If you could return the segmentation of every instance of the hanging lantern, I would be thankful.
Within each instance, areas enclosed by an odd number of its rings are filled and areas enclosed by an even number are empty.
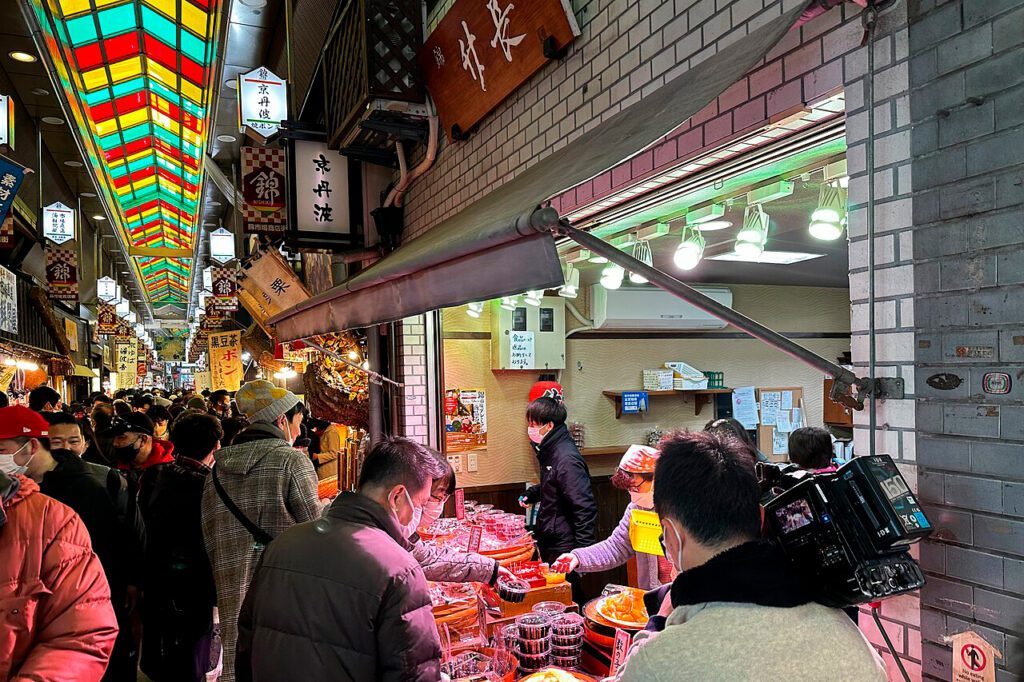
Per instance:
[[[210,235],[210,257],[215,260],[221,263],[227,263],[235,258],[235,239],[232,233],[221,227],[214,231]]]
[[[117,297],[117,286],[115,280],[109,277],[104,277],[97,280],[97,298],[101,301],[109,302],[110,301]]]

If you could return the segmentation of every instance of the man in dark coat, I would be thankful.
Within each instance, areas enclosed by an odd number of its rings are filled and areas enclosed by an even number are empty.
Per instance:
[[[146,574],[149,581],[143,604],[143,640],[141,670],[155,682],[202,682],[209,667],[216,593],[212,571],[205,548],[201,520],[201,507],[203,490],[223,434],[219,419],[207,413],[190,412],[178,419],[170,433],[176,456],[175,461],[160,471],[149,504],[148,539],[145,557]]]
[[[573,549],[589,546],[596,542],[595,531],[597,512],[588,468],[565,424],[567,413],[561,400],[543,396],[530,403],[527,412],[528,434],[537,454],[540,471],[540,483],[529,488],[525,496],[519,500],[521,504],[540,504],[535,527],[535,534],[542,561],[553,563],[560,555]],[[566,577],[572,585],[574,602],[584,603],[578,574],[573,573]]]
[[[323,518],[295,526],[276,537],[266,548],[240,613],[235,672],[238,682],[280,682],[300,673],[304,682],[435,682],[439,679],[440,647],[426,582],[400,527],[413,521],[430,497],[432,478],[441,476],[437,461],[426,448],[405,438],[383,440],[370,451],[363,464],[357,492],[340,494]]]

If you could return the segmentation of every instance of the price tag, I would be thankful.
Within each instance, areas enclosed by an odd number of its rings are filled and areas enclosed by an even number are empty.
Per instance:
[[[479,525],[472,525],[470,528],[470,533],[467,548],[467,552],[478,552],[480,547],[482,537],[483,527]]]
[[[464,489],[457,489],[454,494],[455,504],[455,515],[458,520],[463,520],[465,517],[465,496]]]
[[[620,629],[616,629],[611,660],[609,670],[609,676],[613,676],[617,673],[618,669],[625,661],[632,639],[632,635],[627,631]]]

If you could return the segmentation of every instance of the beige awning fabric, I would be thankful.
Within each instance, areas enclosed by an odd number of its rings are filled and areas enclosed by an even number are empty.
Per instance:
[[[88,367],[79,364],[75,364],[73,376],[93,378],[98,378],[96,372]]]
[[[799,19],[803,5],[781,13],[782,2],[777,2],[780,16],[706,60],[537,163],[428,232],[398,248],[386,258],[342,284],[268,319],[280,340],[288,340],[394,320],[448,306],[562,284],[562,275],[552,235],[530,217],[542,202],[596,176],[648,148],[698,112],[758,63]]]

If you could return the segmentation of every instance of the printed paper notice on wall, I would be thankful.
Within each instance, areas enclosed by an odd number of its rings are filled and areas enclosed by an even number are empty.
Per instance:
[[[773,430],[772,441],[772,455],[788,455],[788,442],[789,434],[777,430]]]
[[[446,452],[453,453],[487,447],[487,428],[486,399],[484,390],[446,389],[444,406],[445,420]]]
[[[782,398],[782,394],[779,392],[761,391],[761,423],[766,426],[774,426],[777,422],[777,418]]]
[[[510,350],[509,369],[533,369],[535,366],[535,343],[534,332],[522,331],[512,331],[510,334]]]
[[[743,425],[748,430],[757,428],[759,421],[757,409],[757,402],[755,396],[755,387],[749,387],[735,388],[732,395],[733,417]]]

